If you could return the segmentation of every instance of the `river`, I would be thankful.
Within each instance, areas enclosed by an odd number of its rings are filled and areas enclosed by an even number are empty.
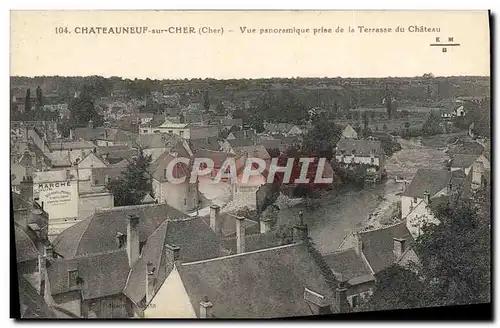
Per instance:
[[[325,194],[320,201],[321,206],[313,211],[307,211],[303,205],[281,209],[279,213],[279,223],[288,225],[296,221],[300,211],[304,212],[304,221],[308,226],[310,236],[321,253],[326,254],[336,250],[347,234],[356,229],[365,226],[370,214],[380,211],[394,201],[399,199],[398,195],[402,190],[402,185],[394,181],[395,176],[401,176],[410,180],[419,168],[443,168],[443,163],[448,157],[444,151],[422,146],[417,139],[408,140],[398,139],[403,149],[387,158],[386,167],[388,178],[385,183],[369,186],[362,189],[346,186],[336,191]]]

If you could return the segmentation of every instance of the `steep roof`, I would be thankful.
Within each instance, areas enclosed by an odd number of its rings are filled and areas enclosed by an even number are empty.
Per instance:
[[[371,267],[374,271],[376,273],[393,264],[395,260],[394,257],[394,242],[393,238],[401,238],[406,240],[405,244],[405,248],[413,246],[414,240],[406,226],[406,222],[403,221],[394,225],[372,230],[363,231],[358,233],[361,239],[363,247],[362,251]]]
[[[420,168],[416,173],[410,184],[406,190],[403,194],[403,196],[423,198],[426,191],[430,194],[431,197],[437,193],[444,188],[446,188],[451,180],[452,176],[451,172],[447,170],[425,169]]]
[[[241,138],[243,139],[226,139],[226,140],[233,149],[235,148],[249,146],[253,146],[254,144],[255,143],[251,140],[249,139],[245,139]]]
[[[190,145],[192,150],[194,151],[207,150],[216,151],[220,149],[220,145],[217,137],[207,137],[209,138],[205,138],[190,140]]]
[[[240,131],[236,131],[232,132],[232,135],[237,139],[251,139],[255,137],[256,135],[254,130],[242,130]]]
[[[92,168],[92,182],[96,185],[106,185],[106,176],[108,176],[110,180],[116,179],[121,177],[121,173],[125,171],[126,167],[105,167],[103,168]]]
[[[264,249],[275,247],[283,245],[281,238],[274,232],[270,232],[266,233],[257,233],[245,236],[245,251],[248,252]],[[224,247],[233,254],[237,254],[237,239],[238,238],[234,237],[224,239]]]
[[[145,242],[148,237],[160,224],[166,220],[181,220],[189,218],[189,217],[177,210],[166,204],[153,204],[151,205],[143,205],[116,207],[106,210],[102,210],[68,228],[58,235],[53,242],[54,247],[57,252],[66,258],[70,258],[87,254],[92,254],[112,250],[117,248],[115,237],[118,232],[126,235],[128,215],[135,215],[139,216],[139,237],[141,242]]]
[[[15,242],[17,263],[22,262],[38,259],[39,251],[32,239],[28,235],[22,228],[15,224],[14,226],[15,232]]]
[[[233,255],[200,262],[186,263],[177,266],[180,276],[196,314],[199,315],[199,304],[206,295],[213,304],[212,314],[218,318],[270,318],[309,315],[313,314],[304,298],[305,287],[323,295],[328,302],[333,303],[333,294],[319,268],[305,244],[301,243]]]
[[[154,179],[160,182],[167,182],[168,178],[165,175],[165,170],[168,166],[170,162],[176,159],[176,155],[166,151],[155,160],[150,167],[150,171]],[[191,171],[191,161],[189,165],[181,162],[180,161],[173,166],[171,175],[172,174],[174,178],[179,179],[185,177],[187,178],[190,177]],[[183,157],[188,158],[185,156],[178,156]]]
[[[200,150],[199,150],[195,152],[195,158],[209,158],[213,160],[214,162],[214,166],[221,166],[224,162],[230,155],[228,153],[220,151]]]
[[[332,270],[339,280],[343,281],[347,281],[354,282],[358,278],[362,278],[366,276],[372,276],[371,278],[374,279],[373,277],[370,269],[359,255],[352,249],[348,249],[324,255],[324,259],[328,265]]]
[[[479,155],[455,154],[452,158],[451,167],[468,168],[478,159]]]
[[[341,139],[337,145],[337,153],[342,153],[350,155],[350,154],[354,154],[357,156],[370,156],[371,154],[378,155],[382,155],[384,152],[381,145],[380,141],[369,140],[365,140]]]
[[[129,271],[128,256],[125,248],[99,253],[69,259],[55,260],[47,267],[47,272],[50,283],[50,291],[54,295],[71,291],[73,287],[69,286],[68,271],[74,270],[78,270],[78,275],[83,281],[81,288],[83,299],[91,299],[99,297],[103,297],[120,293],[125,286]]]
[[[156,134],[148,134],[140,135],[137,143],[142,147],[151,149],[154,148],[161,148],[174,147],[181,143],[182,143],[183,139],[173,134],[163,133]]]
[[[234,152],[238,155],[248,155],[248,157],[253,157],[262,159],[267,160],[265,159],[270,159],[271,157],[264,146],[262,145],[249,145],[251,146],[247,146],[233,147]]]

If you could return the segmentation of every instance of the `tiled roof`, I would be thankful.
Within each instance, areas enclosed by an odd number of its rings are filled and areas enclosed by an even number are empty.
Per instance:
[[[405,247],[411,247],[415,241],[406,226],[406,222],[402,221],[401,223],[373,230],[358,232],[362,241],[363,247],[362,251],[371,267],[374,271],[376,273],[390,266],[394,263],[394,242],[393,238],[401,238],[406,240]]]
[[[253,157],[262,159],[267,160],[265,159],[270,159],[271,157],[264,146],[262,145],[249,145],[251,146],[247,146],[233,147],[234,152],[238,155],[248,155],[248,157]]]
[[[213,304],[212,312],[216,318],[271,318],[309,315],[313,314],[308,304],[304,299],[305,287],[323,295],[328,302],[333,303],[333,295],[322,273],[305,244],[301,243],[234,255],[201,262],[185,263],[177,267],[181,278],[195,312],[199,315],[200,302],[206,295]]]
[[[121,293],[125,286],[129,272],[128,258],[126,249],[115,249],[111,251],[88,255],[69,259],[55,260],[47,267],[47,272],[50,283],[50,292],[54,295],[71,291],[73,289],[69,286],[68,271],[73,270],[78,270],[78,275],[83,281],[81,288],[83,299],[90,299],[118,294]]]
[[[371,154],[375,155],[379,155],[383,154],[383,150],[381,146],[381,141],[363,140],[341,139],[337,145],[337,153],[343,153],[347,155],[353,154],[356,156],[370,156]]]
[[[169,163],[177,157],[167,151],[166,151],[155,160],[150,167],[150,171],[154,179],[161,182],[165,182],[169,180],[165,176],[165,169],[167,169]],[[191,170],[190,165],[186,165],[185,163],[178,162],[172,169],[172,173],[173,177],[177,179],[190,176]],[[185,155],[180,157],[186,157]]]
[[[283,245],[281,238],[274,232],[270,232],[266,233],[257,233],[245,236],[245,251],[248,252],[275,247]],[[224,248],[231,252],[233,254],[237,254],[237,239],[238,238],[234,237],[224,239]]]
[[[108,176],[110,180],[116,179],[121,177],[121,173],[125,171],[126,167],[105,167],[103,168],[92,168],[92,182],[96,185],[106,185],[106,176]]]
[[[163,134],[150,134],[140,135],[138,141],[139,145],[145,148],[168,148],[175,147],[178,143],[183,142],[181,138],[173,134],[161,133]]]
[[[49,144],[49,148],[54,151],[60,150],[81,149],[92,149],[96,147],[96,145],[91,142],[84,140],[82,141],[62,142],[56,142]]]
[[[217,137],[207,137],[209,138],[190,140],[190,144],[191,148],[194,151],[207,150],[216,151],[220,149],[220,145]]]
[[[226,140],[234,150],[234,148],[249,146],[253,146],[254,144],[254,142],[252,140],[248,139],[226,139]]]
[[[455,154],[452,159],[451,167],[456,168],[454,167],[464,168],[468,168],[477,160],[479,156],[477,155]]]
[[[232,135],[237,139],[251,139],[255,137],[256,135],[254,131],[252,130],[243,130],[239,131],[236,131],[232,132]]]
[[[406,190],[403,194],[403,196],[423,198],[426,191],[430,194],[431,197],[437,193],[444,188],[446,188],[451,180],[452,176],[451,172],[447,170],[423,169],[419,169],[416,173],[410,184]]]
[[[214,162],[214,166],[221,166],[224,162],[229,156],[229,154],[219,151],[201,150],[197,150],[195,154],[195,158],[209,158],[213,160]]]
[[[330,254],[324,255],[324,258],[329,267],[333,270],[334,274],[337,275],[339,280],[344,281],[348,281],[352,279],[357,278],[363,277],[367,275],[372,275],[371,271],[360,256],[356,253],[354,249],[348,249],[346,250],[338,251]]]
[[[153,204],[151,205],[144,205],[117,207],[107,210],[100,211],[70,227],[57,236],[53,243],[55,250],[66,258],[70,258],[87,254],[92,254],[117,249],[116,240],[117,231],[126,235],[127,225],[127,215],[135,215],[139,216],[139,237],[141,242],[145,242],[146,240],[160,224],[166,220],[176,220],[189,218],[186,215],[166,204]]]
[[[23,262],[38,259],[39,252],[36,246],[33,241],[23,229],[15,224],[14,226],[15,232],[16,256],[17,262]]]

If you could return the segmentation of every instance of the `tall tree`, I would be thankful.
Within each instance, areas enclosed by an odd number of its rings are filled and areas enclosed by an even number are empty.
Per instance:
[[[207,89],[204,93],[203,104],[203,106],[206,112],[207,111],[210,109],[210,104],[209,93]]]
[[[393,101],[391,92],[389,90],[388,86],[386,86],[385,93],[384,102],[388,116],[389,121],[392,117],[394,109]]]
[[[41,108],[43,104],[43,99],[42,90],[40,86],[38,85],[36,89],[36,98],[37,102],[36,105],[37,108]]]
[[[112,193],[114,197],[115,206],[124,206],[141,204],[141,202],[146,195],[152,193],[152,180],[149,168],[152,162],[152,158],[151,155],[145,155],[141,148],[126,168],[119,179],[112,180],[108,183],[107,187]]]
[[[28,113],[31,109],[32,104],[31,103],[31,91],[29,88],[26,90],[25,103],[25,112]]]
[[[98,114],[95,108],[93,99],[91,94],[91,90],[89,86],[84,85],[80,94],[78,97],[72,99],[69,107],[71,114],[71,121],[73,127],[82,127],[87,126],[90,120],[92,120],[95,126],[101,126],[103,122],[102,116]]]

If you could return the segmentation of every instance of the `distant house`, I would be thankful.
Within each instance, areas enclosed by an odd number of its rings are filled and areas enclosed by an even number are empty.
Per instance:
[[[193,139],[189,141],[190,148],[195,152],[201,150],[205,150],[216,151],[220,150],[221,146],[221,142],[220,144],[218,137],[206,137],[208,138]]]
[[[401,209],[402,217],[405,218],[410,213],[412,209],[425,199],[432,199],[444,195],[448,195],[462,183],[466,176],[462,171],[454,171],[430,169],[419,169],[401,196]]]
[[[239,139],[248,139],[252,140],[256,138],[256,134],[254,130],[239,130],[241,131],[236,131],[232,132],[227,136],[226,140]]]
[[[395,264],[405,266],[411,263],[419,264],[419,260],[417,255],[413,249],[414,239],[407,227],[405,222],[403,221],[396,224],[376,229],[367,230],[354,232],[348,235],[337,249],[342,250],[352,249],[360,256],[369,267],[372,274],[376,274],[384,269],[389,267]]]
[[[150,134],[140,135],[137,144],[143,151],[147,155],[151,155],[153,162],[161,155],[166,151],[173,152],[183,149],[189,153],[191,153],[190,146],[186,140],[177,135],[173,134],[159,133],[161,134]]]
[[[195,210],[198,206],[198,180],[191,184],[190,180],[192,163],[189,165],[182,163],[175,164],[170,172],[175,179],[184,179],[184,182],[180,183],[169,181],[169,163],[177,157],[186,157],[182,155],[166,152],[158,157],[151,166],[151,172],[153,179],[153,192],[155,200],[159,203],[165,203],[182,212],[187,213]]]
[[[336,148],[335,155],[336,161],[341,164],[348,167],[362,164],[370,166],[367,169],[367,173],[373,174],[380,179],[385,170],[385,155],[380,141],[368,140],[341,139],[338,143]]]
[[[138,136],[137,134],[130,132],[111,128],[97,127],[94,128],[90,123],[90,126],[86,128],[76,128],[72,133],[73,138],[77,140],[84,140],[93,143],[98,146],[122,146],[131,145],[134,143]]]
[[[255,142],[249,139],[227,139],[221,143],[221,150],[230,153],[235,153],[235,149],[241,147],[254,146]]]
[[[342,133],[342,138],[349,139],[356,139],[358,138],[358,134],[350,124],[348,124],[343,128]]]
[[[53,243],[53,251],[47,252],[46,263],[45,298],[47,302],[81,318],[129,318],[142,316],[146,305],[159,289],[165,279],[169,275],[178,256],[176,249],[182,248],[182,256],[188,261],[198,261],[220,256],[223,242],[200,218],[191,218],[165,204],[153,204],[121,207],[100,211],[59,235]]]
[[[264,123],[264,127],[266,132],[271,135],[280,134],[287,136],[297,136],[302,134],[306,132],[301,128],[296,125],[288,123]]]
[[[375,277],[366,258],[359,253],[356,252],[355,248],[348,249],[337,251],[323,256],[325,261],[328,265],[338,280],[346,282],[347,292],[347,299],[351,308],[356,308],[372,295],[375,282]]]
[[[488,159],[483,155],[479,155],[458,154],[454,154],[451,160],[451,171],[460,170],[464,170],[465,174],[467,175],[475,162],[481,162],[486,170],[490,170],[490,163]]]
[[[51,151],[48,156],[57,163],[65,162],[70,164],[78,163],[83,159],[90,153],[96,150],[96,145],[89,141],[81,140],[83,141],[73,141],[69,142],[51,143],[49,146]]]
[[[217,137],[219,132],[219,126],[209,126],[195,125],[188,123],[175,123],[165,119],[164,123],[158,124],[148,124],[140,127],[140,134],[145,134],[164,133],[175,134],[185,139],[199,139],[209,137]]]
[[[84,169],[99,168],[107,167],[107,164],[93,152],[90,152],[82,159],[77,163],[77,167],[80,169]]]

